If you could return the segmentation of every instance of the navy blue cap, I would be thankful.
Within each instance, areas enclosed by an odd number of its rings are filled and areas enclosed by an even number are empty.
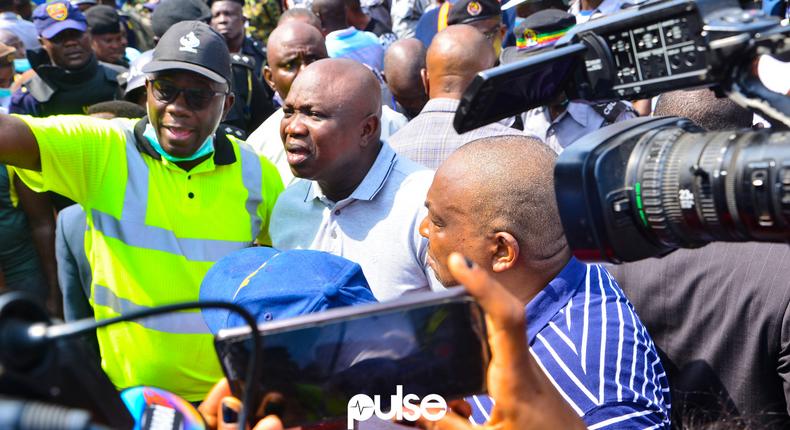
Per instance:
[[[235,252],[221,259],[208,271],[200,287],[200,301],[227,301],[240,305],[250,312],[259,323],[277,319],[282,319],[344,306],[377,302],[359,265],[347,259],[321,251],[301,250],[278,251],[268,247],[254,247]],[[205,321],[214,335],[221,329],[244,326],[244,320],[236,314],[223,310],[205,309],[202,313]]]
[[[85,32],[87,28],[87,20],[79,8],[73,5],[68,1],[56,0],[39,5],[34,11],[32,15],[32,19],[35,25],[38,35],[46,39],[50,39],[54,37],[63,30],[72,29]]]

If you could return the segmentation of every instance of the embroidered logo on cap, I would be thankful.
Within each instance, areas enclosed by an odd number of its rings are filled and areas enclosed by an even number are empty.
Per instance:
[[[179,49],[181,51],[189,52],[193,53],[197,53],[196,48],[200,46],[200,41],[192,31],[186,35],[180,38],[180,43],[181,45]]]
[[[528,47],[535,46],[538,42],[538,36],[536,32],[534,30],[530,29],[525,29],[523,33],[523,37],[525,40],[527,48]]]
[[[469,3],[468,2],[467,9],[466,7],[467,13],[471,16],[479,16],[482,11],[482,7],[479,2],[473,1]]]
[[[60,21],[65,20],[68,16],[68,10],[66,5],[62,3],[54,3],[46,6],[46,11],[48,16],[55,20]]]

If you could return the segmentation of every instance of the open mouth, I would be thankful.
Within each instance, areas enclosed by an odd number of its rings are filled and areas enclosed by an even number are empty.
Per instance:
[[[164,128],[166,133],[171,140],[184,140],[189,138],[195,132],[191,129],[181,127],[167,126]]]
[[[290,165],[295,166],[303,163],[311,156],[311,152],[306,145],[299,142],[288,142],[285,146],[287,160]]]

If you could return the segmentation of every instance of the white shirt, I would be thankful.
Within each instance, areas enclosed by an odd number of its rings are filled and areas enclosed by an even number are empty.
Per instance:
[[[280,196],[273,211],[270,228],[273,246],[281,250],[296,249],[311,249],[329,252],[359,263],[375,297],[381,301],[396,298],[406,292],[443,288],[435,278],[426,261],[427,240],[419,235],[419,225],[426,213],[424,201],[434,173],[397,154],[384,142],[375,162],[361,183],[348,198],[334,203],[326,197],[316,181],[300,180],[287,188]]]
[[[284,116],[283,109],[281,108],[271,114],[245,141],[253,148],[255,152],[265,157],[274,164],[280,174],[283,183],[286,187],[298,180],[293,174],[289,166],[280,134],[280,124]],[[405,116],[383,105],[381,121],[381,139],[385,140],[408,122]]]

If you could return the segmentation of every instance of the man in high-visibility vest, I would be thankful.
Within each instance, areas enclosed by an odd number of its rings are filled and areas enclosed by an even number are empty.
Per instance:
[[[198,299],[200,281],[214,262],[230,252],[258,243],[269,244],[268,227],[270,213],[283,186],[275,167],[232,136],[217,132],[218,125],[234,101],[230,91],[231,61],[224,39],[206,24],[195,21],[184,21],[172,26],[158,43],[151,62],[145,66],[148,117],[138,120],[104,120],[78,116],[63,116],[44,119],[0,115],[0,163],[16,166],[20,177],[35,191],[52,190],[77,201],[85,210],[88,226],[85,235],[85,250],[92,272],[90,301],[96,319],[104,319],[159,305]],[[209,331],[198,311],[113,325],[97,332],[104,370],[118,388],[140,385],[159,386],[192,401],[201,400],[221,374]]]

